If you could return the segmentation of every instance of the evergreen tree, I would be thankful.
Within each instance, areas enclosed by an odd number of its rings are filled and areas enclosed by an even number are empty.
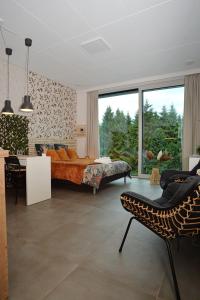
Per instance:
[[[164,162],[160,166],[161,171],[164,169],[169,168],[178,169],[181,165],[181,149],[182,127],[182,118],[177,113],[173,105],[170,106],[169,112],[164,105],[160,113],[154,111],[154,110],[151,104],[150,105],[146,99],[143,109],[143,172],[149,174],[158,162],[156,159],[157,155],[160,150],[167,151],[172,159]],[[102,123],[100,126],[100,143],[101,155],[108,155],[115,159],[126,160],[132,167],[132,173],[137,175],[138,161],[138,124],[139,116],[138,111],[133,119],[132,119],[129,114],[125,115],[123,111],[118,110],[114,114],[110,106],[108,107],[103,117]],[[146,158],[146,151],[149,150],[153,152],[156,157],[150,161]]]
[[[101,144],[100,151],[101,155],[103,156],[107,155],[107,150],[110,146],[112,134],[113,125],[114,123],[113,121],[114,115],[110,106],[108,106],[105,113],[103,117],[103,119],[102,123],[100,127],[100,146]]]

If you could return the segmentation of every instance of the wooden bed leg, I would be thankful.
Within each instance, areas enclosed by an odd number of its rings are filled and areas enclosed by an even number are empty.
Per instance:
[[[124,184],[126,184],[126,175],[124,178]]]
[[[93,195],[96,195],[96,187],[93,187]]]

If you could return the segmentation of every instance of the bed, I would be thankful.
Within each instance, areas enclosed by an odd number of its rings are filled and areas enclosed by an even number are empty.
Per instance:
[[[52,161],[52,167],[51,171],[52,175],[52,179],[67,180],[79,185],[83,184],[89,186],[93,188],[93,194],[96,194],[100,187],[109,182],[116,180],[120,178],[124,178],[125,183],[126,181],[126,176],[130,177],[131,168],[127,162],[121,161],[114,161],[110,163],[96,163],[92,160],[87,158],[81,159],[77,159],[66,161],[56,160],[58,161]]]

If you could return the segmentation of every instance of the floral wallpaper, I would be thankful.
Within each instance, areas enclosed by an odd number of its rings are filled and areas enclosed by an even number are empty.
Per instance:
[[[76,124],[76,104],[77,100],[76,95],[76,91],[68,87],[63,86],[59,83],[45,77],[32,72],[30,72],[29,77],[29,89],[32,101],[34,107],[34,111],[29,118],[29,137],[32,139],[44,139],[47,143],[49,139],[60,139],[58,140],[74,139],[75,130]]]

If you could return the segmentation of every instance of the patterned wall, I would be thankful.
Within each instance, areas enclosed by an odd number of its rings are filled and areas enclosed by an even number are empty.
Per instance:
[[[48,138],[57,137],[63,139],[67,138],[72,139],[74,134],[75,127],[76,111],[76,92],[70,88],[65,87],[58,83],[47,78],[32,72],[30,72],[30,78],[29,76],[30,86],[30,94],[32,98],[34,109],[32,116],[30,119],[30,137],[39,138]]]

